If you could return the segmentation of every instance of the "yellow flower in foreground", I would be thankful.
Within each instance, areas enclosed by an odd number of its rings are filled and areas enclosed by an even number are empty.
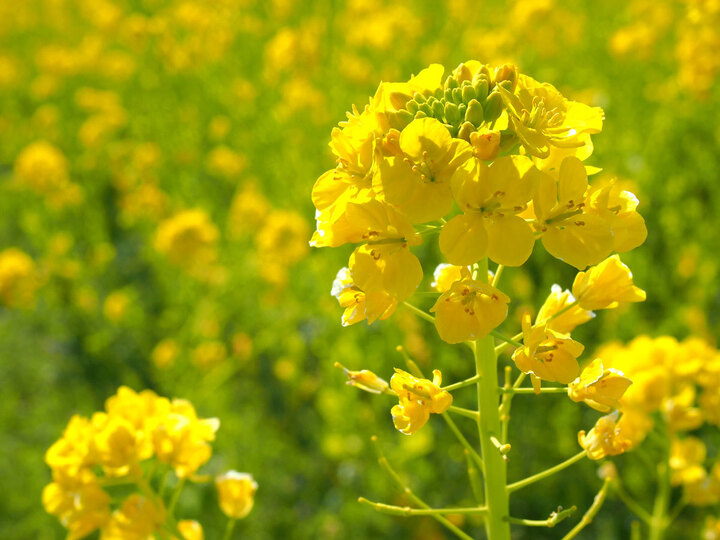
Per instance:
[[[533,376],[531,381],[537,392],[540,387],[540,380],[567,384],[577,377],[579,370],[577,358],[584,350],[584,346],[567,335],[561,334],[548,328],[544,325],[532,326],[529,314],[525,314],[522,321],[523,337],[523,347],[516,349],[512,357],[518,369]]]
[[[240,519],[246,517],[250,512],[254,505],[254,496],[258,488],[258,484],[254,480],[252,475],[231,470],[217,477],[215,481],[218,490],[219,502],[222,511],[231,519]]]
[[[593,312],[583,309],[579,306],[575,305],[568,309],[576,300],[569,290],[563,290],[559,285],[555,284],[551,287],[551,292],[541,307],[537,315],[535,325],[547,324],[547,327],[558,332],[569,334],[573,330],[579,325],[591,320],[595,315]],[[564,312],[557,316],[555,316],[562,311]]]
[[[442,377],[439,370],[433,370],[433,382],[426,379],[419,379],[404,371],[396,368],[389,385],[397,393],[399,400],[399,404],[394,406],[391,410],[394,425],[401,432],[408,435],[416,433],[427,421],[431,413],[440,414],[446,411],[452,403],[453,399],[450,393],[440,388]]]
[[[510,123],[528,153],[541,158],[549,157],[552,146],[563,148],[578,148],[591,144],[583,135],[599,133],[602,129],[604,114],[603,110],[597,107],[590,107],[584,104],[568,100],[551,84],[539,82],[528,76],[520,74],[515,93],[499,84],[498,88],[508,109]]]
[[[34,262],[28,255],[16,248],[8,248],[0,253],[0,304],[10,307],[30,307],[34,302],[35,293],[38,286],[37,270]]]
[[[441,338],[445,341],[452,344],[470,340],[474,340],[484,336],[503,322],[507,316],[509,297],[496,288],[488,284],[472,279],[468,277],[454,283],[450,289],[441,295],[430,310],[436,313],[435,325]]]
[[[617,411],[614,413],[600,418],[590,432],[580,431],[578,435],[578,439],[579,443],[587,452],[588,457],[593,460],[598,460],[608,456],[612,456],[622,454],[632,446],[632,442],[623,435],[618,427],[617,421],[618,415]]]
[[[373,372],[368,370],[353,371],[346,368],[336,361],[335,366],[336,367],[342,368],[348,378],[347,384],[368,392],[378,394],[384,393],[388,391],[389,387],[388,383]]]
[[[449,290],[455,282],[470,276],[470,269],[466,266],[455,266],[450,264],[442,263],[436,267],[433,274],[434,280],[431,284],[432,287],[439,292],[443,293]]]
[[[544,246],[551,255],[579,269],[583,269],[591,264],[597,264],[611,253],[613,246],[613,234],[609,223],[599,215],[585,213],[585,197],[588,186],[587,173],[581,161],[575,157],[566,157],[562,162],[557,173],[557,180],[550,174],[544,172],[540,174],[536,195],[533,200],[533,208],[536,218],[535,228],[542,234],[541,240]]]
[[[630,269],[621,261],[618,255],[614,255],[584,272],[579,272],[573,283],[572,291],[580,307],[589,310],[616,308],[621,302],[640,302],[645,300],[647,294],[641,289],[634,286]]]
[[[355,285],[350,269],[345,267],[339,271],[332,285],[331,294],[336,297],[340,305],[344,310],[342,317],[342,326],[348,326],[367,319],[369,325],[378,319],[384,320],[393,314],[397,306],[398,301],[383,291],[375,291],[367,293]]]
[[[569,398],[577,402],[583,401],[591,407],[601,412],[610,412],[610,410],[619,408],[620,400],[632,381],[623,375],[621,371],[611,368],[604,368],[601,359],[597,358],[583,369],[579,377],[569,384],[568,389]]]
[[[421,118],[412,121],[400,134],[398,143],[397,154],[383,159],[379,162],[377,175],[372,184],[383,192],[385,199],[392,204],[413,223],[421,223],[439,219],[449,213],[452,207],[453,199],[450,181],[452,175],[459,166],[472,156],[472,150],[469,144],[462,140],[453,138],[441,122],[433,118]]]
[[[519,214],[524,211],[534,194],[538,173],[530,159],[524,156],[508,156],[497,159],[489,166],[479,159],[471,159],[458,168],[452,178],[452,193],[463,214],[454,217],[444,225],[439,238],[440,249],[449,262],[456,265],[468,265],[476,262],[487,255],[494,261],[508,266],[520,266],[529,258],[534,245],[533,229]]]

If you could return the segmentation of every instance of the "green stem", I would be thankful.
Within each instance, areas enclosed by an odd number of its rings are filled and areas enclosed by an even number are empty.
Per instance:
[[[442,416],[459,441],[463,446],[470,457],[474,460],[480,471],[484,471],[484,464],[482,459],[476,451],[472,447],[452,419],[447,413],[443,413]]]
[[[379,457],[378,462],[385,470],[410,500],[411,502],[425,510],[431,510],[430,506],[412,492],[409,486],[408,487],[392,467],[387,459],[382,452],[378,443],[377,437],[373,436],[371,439],[374,444]],[[464,540],[474,540],[470,536],[465,533],[443,516],[438,514],[432,514],[433,518]]]
[[[180,478],[173,492],[169,503],[167,508],[167,512],[169,516],[173,516],[174,509],[178,501],[186,480],[185,478]]]
[[[566,535],[561,540],[570,540],[578,535],[586,526],[590,524],[599,511],[605,500],[607,495],[608,487],[611,481],[610,479],[607,479],[600,490],[595,497],[593,503],[584,515],[579,523]]]
[[[509,485],[507,487],[508,494],[553,475],[579,461],[586,456],[586,451],[584,450],[557,465],[546,470]]]
[[[622,485],[618,480],[613,485],[615,492],[619,498],[628,509],[647,525],[650,525],[651,517],[649,513],[627,493]]]
[[[476,411],[455,406],[449,406],[448,411],[468,418],[478,421],[479,413]]]
[[[515,389],[511,388],[509,389],[503,388],[499,390],[505,394],[537,394],[533,388],[519,388]],[[563,387],[546,387],[540,389],[539,393],[543,394],[567,394],[567,388]]]
[[[476,383],[480,377],[476,375],[469,378],[447,386],[441,389],[450,392],[463,387],[469,386]]]
[[[485,521],[485,526],[488,540],[510,540],[509,505],[509,494],[506,488],[507,470],[506,457],[502,455],[492,440],[502,436],[502,431],[499,410],[499,395],[496,356],[493,337],[489,335],[476,341],[475,354],[476,375],[480,378],[477,385],[479,419],[478,428],[483,459],[485,466],[485,500],[488,511]],[[487,280],[488,268],[487,259],[483,259],[478,265],[478,274],[483,281]]]
[[[421,318],[425,320],[434,324],[435,320],[434,317],[427,313],[421,309],[413,305],[408,302],[403,302],[403,304],[415,314]]]
[[[232,518],[229,518],[229,519],[226,526],[224,535],[223,536],[223,540],[230,540],[237,520]]]
[[[375,502],[369,500],[362,497],[360,497],[357,502],[368,505],[381,512],[395,515],[410,516],[427,516],[451,514],[483,514],[487,512],[486,507],[471,507],[416,509],[408,506],[404,507]]]
[[[514,345],[516,347],[523,347],[523,344],[521,342],[517,341],[515,337],[509,337],[496,330],[493,330],[489,333],[493,336],[503,341],[508,344]]]

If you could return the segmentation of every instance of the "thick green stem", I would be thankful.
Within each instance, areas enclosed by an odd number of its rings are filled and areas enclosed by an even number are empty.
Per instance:
[[[509,496],[506,488],[507,472],[506,458],[497,448],[492,439],[502,438],[502,431],[499,410],[499,394],[497,370],[497,359],[492,335],[476,340],[475,354],[476,373],[480,378],[477,384],[479,417],[478,428],[483,459],[485,466],[485,502],[487,509],[485,524],[488,540],[510,540],[509,505]],[[487,258],[478,264],[478,275],[487,277]]]

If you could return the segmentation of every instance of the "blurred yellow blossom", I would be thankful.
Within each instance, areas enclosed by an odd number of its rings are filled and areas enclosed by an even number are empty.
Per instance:
[[[27,254],[16,248],[8,248],[0,252],[0,303],[6,306],[28,308],[33,306],[36,291],[39,285],[38,271],[34,262]]]
[[[258,488],[258,485],[250,474],[231,470],[217,477],[215,481],[218,492],[219,502],[222,511],[231,519],[241,519],[247,516],[254,506],[254,496]]]
[[[216,246],[219,235],[218,229],[203,210],[197,209],[182,211],[163,221],[159,224],[154,241],[155,249],[160,253],[167,256],[171,262],[179,266],[192,268],[197,265],[201,265],[213,262],[216,257]]]

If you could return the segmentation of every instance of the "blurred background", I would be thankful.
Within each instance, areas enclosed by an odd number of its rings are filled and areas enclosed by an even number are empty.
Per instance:
[[[415,491],[436,507],[471,501],[462,449],[437,420],[410,438],[394,430],[389,412],[394,400],[347,388],[335,360],[352,369],[371,369],[387,379],[403,361],[395,346],[402,345],[424,370],[440,367],[448,382],[469,376],[471,359],[463,348],[443,345],[427,324],[401,309],[388,321],[341,328],[341,310],[330,293],[331,282],[353,248],[309,251],[308,242],[314,224],[310,190],[317,176],[335,165],[327,145],[332,128],[355,103],[361,109],[381,81],[404,81],[431,63],[444,64],[448,71],[464,60],[516,63],[524,74],[555,84],[568,98],[605,108],[606,121],[589,162],[638,196],[649,234],[646,244],[624,256],[648,302],[601,314],[576,332],[589,352],[610,341],[649,335],[699,336],[714,344],[720,325],[719,256],[720,236],[720,89],[720,4],[702,0],[509,1],[243,0],[0,0],[0,445],[6,457],[0,461],[0,538],[62,538],[65,530],[41,508],[41,493],[51,474],[42,457],[73,414],[91,415],[122,384],[192,401],[201,416],[222,420],[212,459],[201,471],[214,474],[230,468],[252,472],[260,486],[254,512],[237,527],[243,538],[392,538],[433,539],[446,537],[433,520],[379,515],[355,502],[358,496],[400,505],[403,499],[376,462],[369,440],[373,434]],[[515,479],[554,464],[579,451],[576,432],[591,427],[599,413],[548,395],[541,403],[520,397],[514,401],[510,474]],[[513,502],[512,514],[541,520],[559,505],[587,508],[600,485],[595,463],[585,461],[563,474],[523,491]],[[503,289],[514,299],[505,329],[514,334],[521,310],[539,306],[554,282],[569,288],[575,270],[548,256],[539,244],[529,265],[503,275]],[[211,485],[185,489],[177,513],[203,521],[208,539],[219,537],[225,524]],[[632,515],[611,499],[583,538],[628,538]],[[707,511],[689,509],[674,530],[696,539]],[[420,250],[428,286],[439,255],[427,246]],[[517,538],[555,538],[566,529],[561,530],[516,530]],[[618,460],[632,478],[639,458],[631,453]],[[471,392],[456,396],[458,405],[472,405]],[[481,525],[467,520],[462,526],[478,536]]]

